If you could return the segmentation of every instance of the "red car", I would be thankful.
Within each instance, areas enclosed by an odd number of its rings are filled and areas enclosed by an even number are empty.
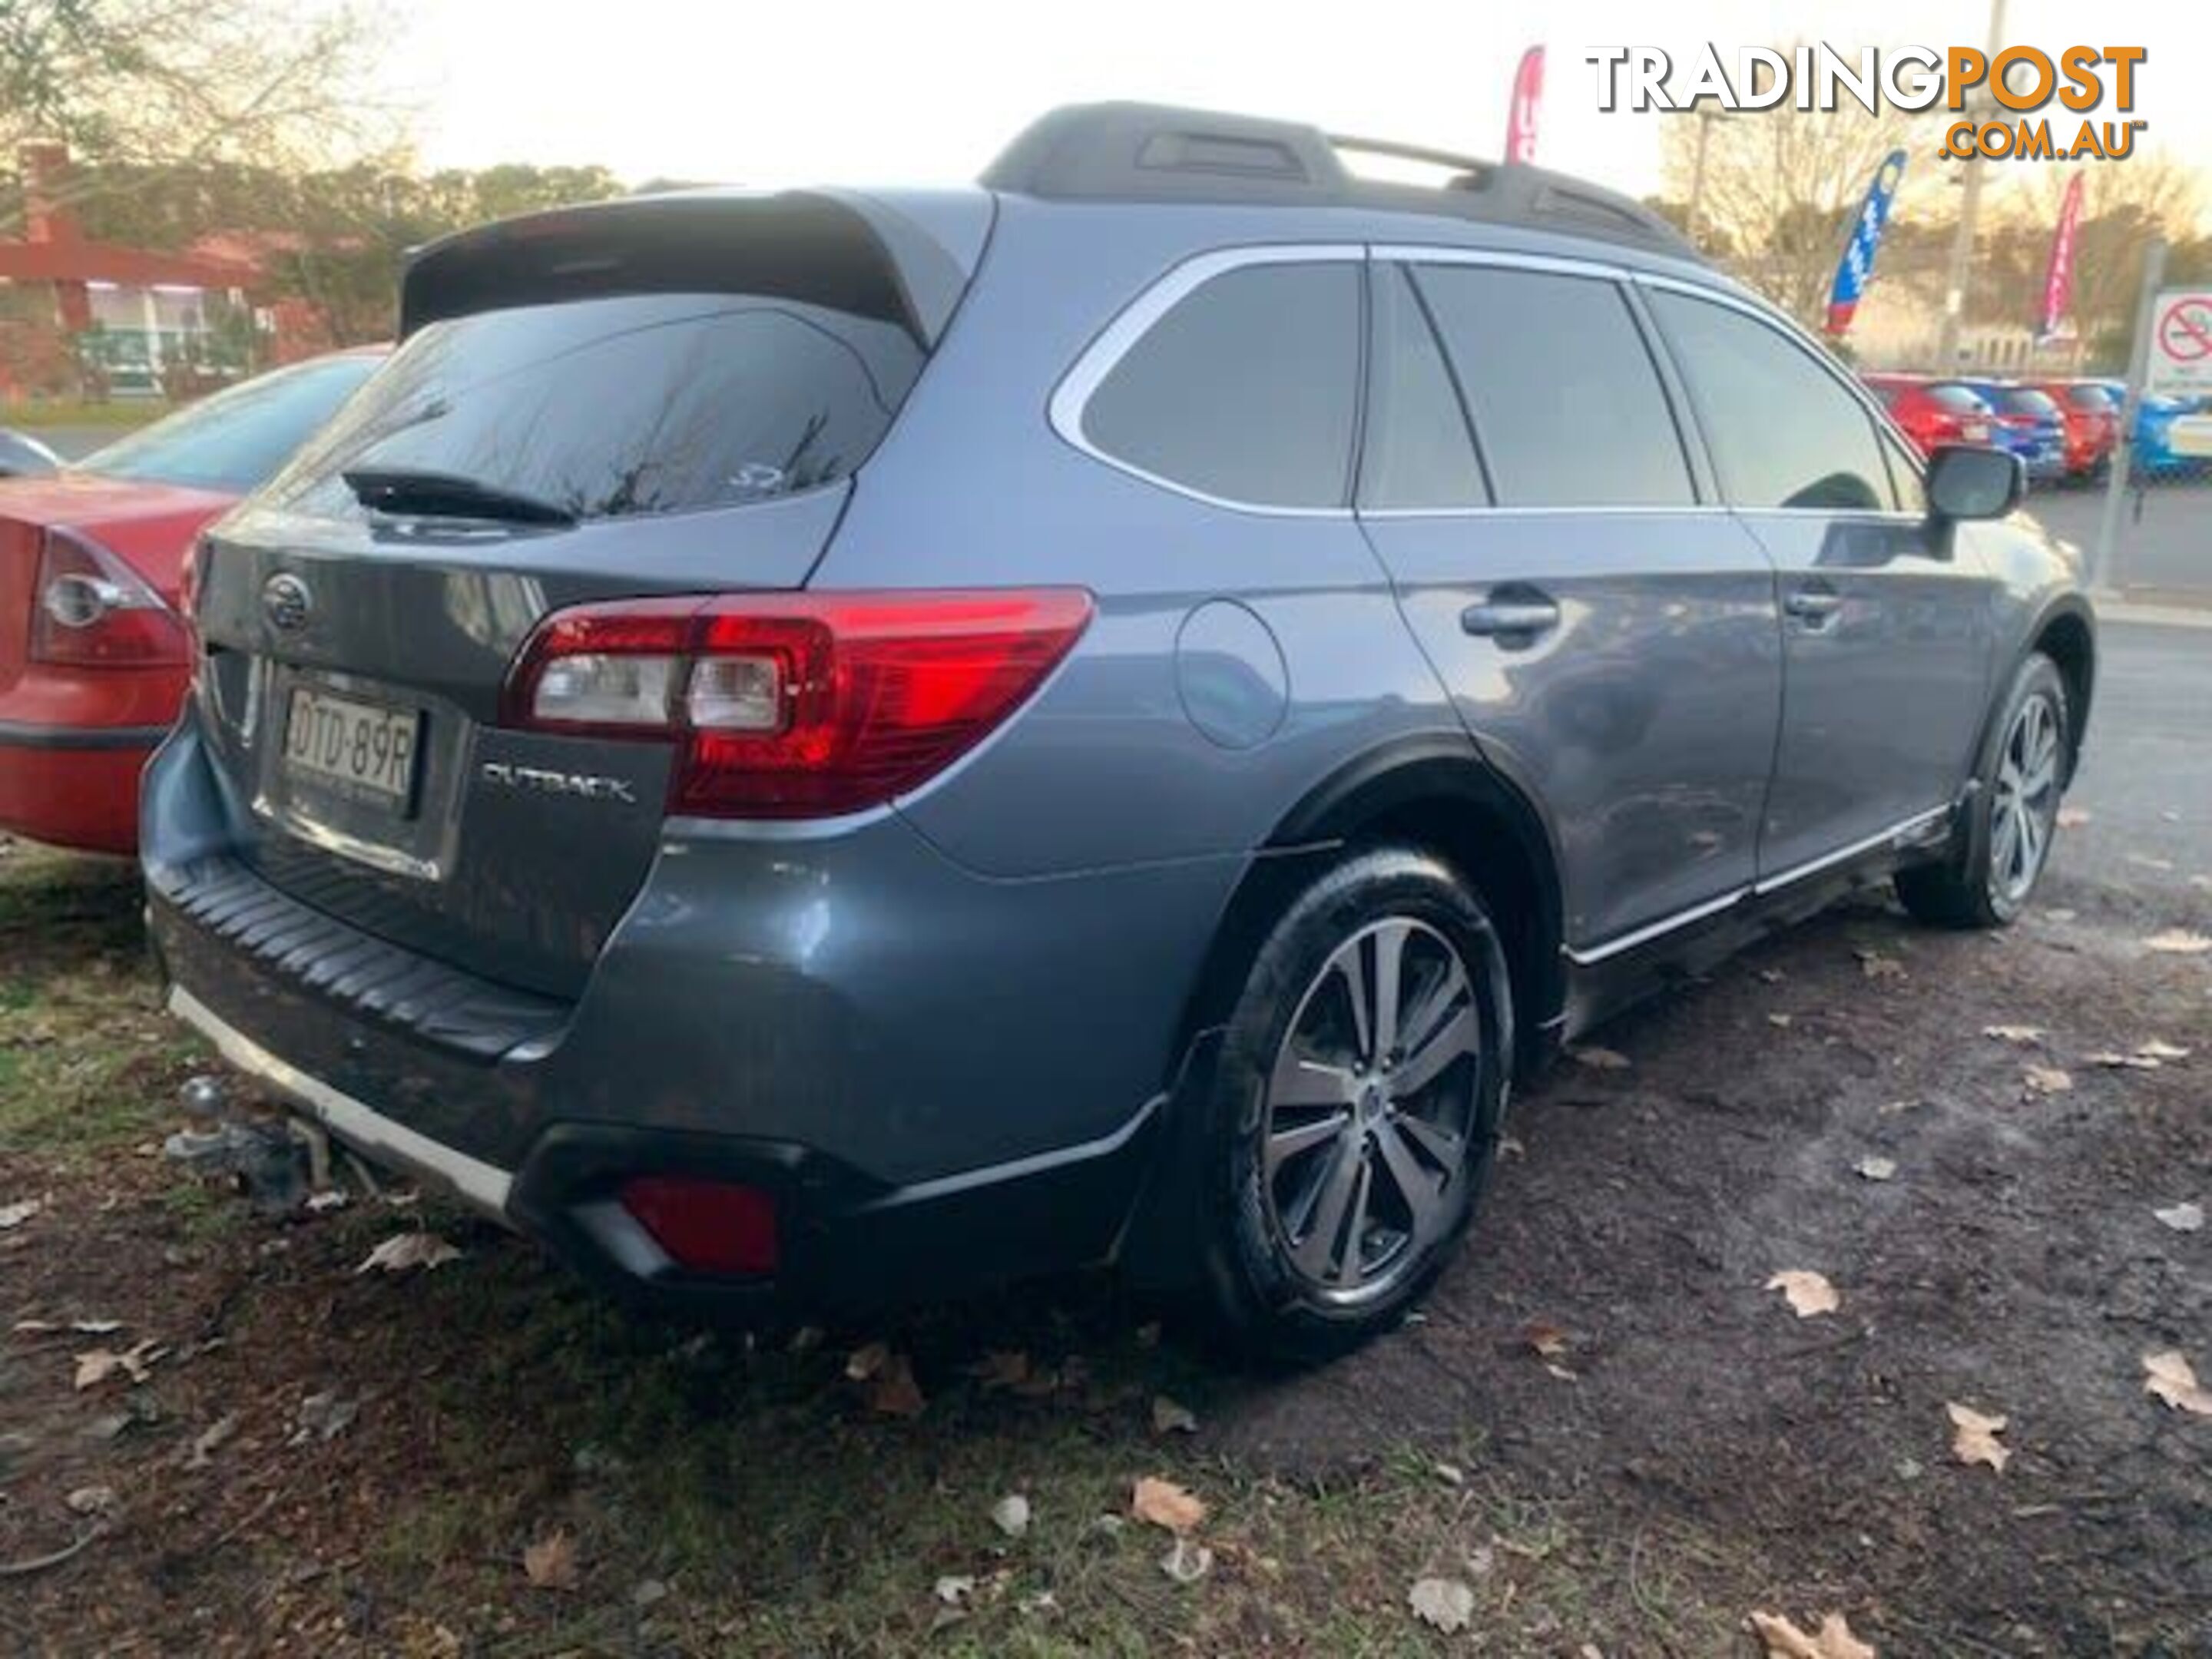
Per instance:
[[[2102,476],[2117,447],[2119,424],[2119,407],[2109,390],[2099,383],[2083,380],[2048,380],[2033,384],[2057,404],[2063,418],[2066,477],[2084,482]]]
[[[1862,376],[1864,384],[1880,398],[1900,428],[1925,455],[1943,445],[1988,445],[1996,429],[1995,414],[1987,402],[1971,389],[1957,384],[1901,374],[1870,374]]]
[[[191,649],[178,600],[186,554],[201,528],[268,478],[374,370],[384,353],[378,349],[343,352],[276,371],[226,390],[102,449],[78,465],[52,476],[0,480],[0,829],[54,845],[123,854],[136,850],[137,778],[146,759],[174,720],[191,675]]]

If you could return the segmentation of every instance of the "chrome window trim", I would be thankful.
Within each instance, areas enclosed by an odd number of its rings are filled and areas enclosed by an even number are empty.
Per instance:
[[[1616,282],[1630,280],[1634,274],[1632,267],[1595,258],[1526,252],[1514,250],[1483,249],[1420,244],[1393,243],[1372,245],[1369,252],[1375,262],[1501,267]]]
[[[1776,873],[1758,879],[1595,945],[1584,947],[1562,946],[1562,954],[1577,967],[1593,966],[1678,930],[1719,915],[1749,898],[1766,896],[1805,878],[1886,847],[1897,847],[1918,840],[1923,833],[1948,817],[1954,808],[1947,805],[1913,815],[1874,834]]]
[[[1054,391],[1048,404],[1048,421],[1057,435],[1077,451],[1126,475],[1169,492],[1214,507],[1258,516],[1301,519],[1350,520],[1352,507],[1312,507],[1257,502],[1220,496],[1149,471],[1104,450],[1089,439],[1082,423],[1091,398],[1129,351],[1177,303],[1213,278],[1250,266],[1291,264],[1366,264],[1369,250],[1363,242],[1255,244],[1213,250],[1183,260],[1138,294],[1084,349]],[[1364,372],[1364,341],[1359,352]]]

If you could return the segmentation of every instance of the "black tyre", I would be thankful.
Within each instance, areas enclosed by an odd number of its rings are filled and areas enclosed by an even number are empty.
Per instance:
[[[1392,1326],[1434,1278],[1463,1235],[1491,1164],[1510,1079],[1512,996],[1500,940],[1480,899],[1441,860],[1418,850],[1387,848],[1352,855],[1297,896],[1261,948],[1231,1018],[1204,1106],[1201,1205],[1206,1295],[1212,1315],[1237,1348],[1258,1357],[1298,1361],[1327,1358]]]
[[[1901,871],[1894,884],[1900,899],[1914,917],[1933,925],[1984,929],[2009,924],[2024,910],[2047,864],[2063,792],[2070,771],[2073,734],[2071,709],[2063,678],[2050,658],[2038,653],[2028,657],[2015,674],[1996,722],[1957,852],[1942,862]]]

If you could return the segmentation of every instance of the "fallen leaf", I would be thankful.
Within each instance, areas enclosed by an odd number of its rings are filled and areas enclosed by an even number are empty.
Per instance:
[[[2203,1230],[2205,1221],[2205,1212],[2202,1206],[2194,1202],[2184,1202],[2153,1210],[2154,1218],[2171,1230],[2180,1232],[2194,1232]]]
[[[2212,1416],[2212,1393],[2200,1385],[2191,1365],[2179,1350],[2142,1356],[2146,1376],[2145,1389],[2171,1407],[2201,1416]]]
[[[987,1352],[981,1360],[969,1367],[969,1375],[978,1379],[986,1389],[1017,1389],[1028,1381],[1030,1375],[1030,1363],[1025,1351],[994,1350]]]
[[[1856,952],[1864,976],[1869,979],[1902,978],[1908,976],[1906,967],[1900,960],[1873,950],[1860,950]]]
[[[1003,1534],[1011,1538],[1019,1538],[1026,1533],[1031,1522],[1031,1507],[1025,1496],[1018,1493],[1005,1496],[993,1506],[990,1515],[993,1524]]]
[[[887,1342],[872,1341],[854,1351],[849,1357],[845,1366],[845,1376],[851,1381],[864,1382],[876,1376],[891,1356]]]
[[[184,1463],[185,1468],[194,1469],[208,1467],[213,1454],[235,1433],[240,1420],[238,1413],[228,1413],[219,1418],[194,1438]]]
[[[1165,1434],[1171,1432],[1195,1433],[1198,1425],[1194,1414],[1188,1408],[1168,1395],[1154,1395],[1150,1410],[1154,1433]]]
[[[1577,1063],[1591,1069],[1610,1071],[1629,1069],[1632,1063],[1626,1056],[1613,1049],[1601,1047],[1573,1047],[1566,1051]]]
[[[2044,1028],[2032,1025],[2000,1024],[1985,1026],[1982,1034],[1986,1037],[2000,1041],[2024,1044],[2039,1042],[2045,1035]]]
[[[867,1397],[868,1408],[878,1414],[906,1419],[919,1417],[927,1403],[915,1378],[910,1363],[905,1354],[894,1352],[872,1378]]]
[[[1207,1510],[1202,1500],[1177,1484],[1156,1477],[1140,1477],[1134,1484],[1130,1512],[1137,1519],[1179,1534],[1191,1531],[1202,1522]]]
[[[2142,1054],[2124,1054],[2115,1051],[2100,1051],[2082,1056],[2082,1063],[2105,1069],[2158,1070],[2163,1063],[2158,1057]]]
[[[2161,872],[2170,872],[2175,867],[2170,860],[2132,852],[2127,854],[2127,860],[2132,864]]]
[[[1859,1176],[1870,1182],[1885,1182],[1893,1178],[1897,1172],[1898,1166],[1893,1159],[1876,1155],[1870,1155],[1862,1158],[1854,1167]]]
[[[1955,1458],[1966,1464],[1984,1463],[2001,1474],[2012,1454],[1996,1437],[2007,1428],[2009,1419],[2004,1416],[1990,1416],[1955,1402],[1947,1402],[1946,1410],[1955,1429],[1953,1449]]]
[[[1789,1029],[1794,1022],[1794,1016],[1786,1012],[1771,1012],[1766,1015],[1767,1021],[1772,1025],[1780,1029]]]
[[[1473,1588],[1462,1581],[1431,1577],[1416,1579],[1408,1592],[1408,1601],[1416,1617],[1447,1635],[1466,1629],[1471,1621],[1475,1602]]]
[[[1180,1534],[1159,1561],[1160,1571],[1176,1583],[1186,1585],[1194,1583],[1206,1576],[1214,1562],[1212,1549]]]
[[[1534,1321],[1525,1326],[1522,1334],[1525,1344],[1538,1356],[1548,1360],[1558,1360],[1568,1352],[1571,1346],[1567,1334],[1558,1326],[1544,1321]]]
[[[975,1589],[976,1580],[972,1575],[947,1575],[936,1579],[933,1592],[939,1601],[947,1606],[957,1607],[971,1595]]]
[[[430,1270],[460,1258],[461,1251],[436,1236],[427,1232],[414,1231],[393,1235],[379,1244],[355,1270],[356,1276],[373,1271],[397,1273],[417,1268]]]
[[[74,1513],[88,1516],[103,1514],[112,1508],[116,1502],[116,1494],[112,1487],[105,1486],[88,1486],[72,1490],[65,1496],[64,1504]]]
[[[1765,968],[1759,970],[1759,976],[1765,983],[1772,984],[1782,982],[1787,977],[1784,970],[1776,968]]]
[[[529,1582],[537,1588],[567,1591],[576,1589],[580,1579],[574,1537],[563,1528],[525,1547],[521,1561]]]
[[[2093,821],[2093,815],[2086,809],[2075,806],[2063,806],[2056,816],[2057,827],[2064,828],[2080,827]]]
[[[1524,1142],[1513,1135],[1506,1134],[1500,1137],[1498,1145],[1498,1151],[1501,1157],[1518,1158],[1525,1156],[1527,1148]]]
[[[1464,1486],[1466,1479],[1464,1472],[1457,1465],[1439,1461],[1432,1465],[1431,1472],[1438,1480],[1453,1487]]]
[[[2185,929],[2173,928],[2147,938],[2142,942],[2144,948],[2157,954],[2195,955],[2212,951],[2212,937]]]
[[[1808,1318],[1835,1311],[1840,1307],[1840,1297],[1829,1279],[1819,1273],[1808,1270],[1785,1270],[1776,1273],[1768,1280],[1765,1288],[1781,1291],[1798,1317]]]
[[[1842,1613],[1831,1613],[1824,1617],[1817,1632],[1809,1636],[1785,1617],[1754,1611],[1750,1621],[1765,1648],[1765,1659],[1879,1659],[1875,1649],[1855,1638]]]
[[[2031,1094],[2049,1095],[2070,1091],[2073,1087],[2072,1079],[2067,1072],[2057,1068],[2031,1066],[2024,1072],[2024,1083]]]
[[[347,1398],[332,1390],[319,1390],[304,1396],[296,1411],[294,1430],[287,1443],[296,1446],[315,1440],[330,1441],[348,1428],[359,1414],[362,1402],[359,1397]]]
[[[27,1199],[0,1206],[0,1231],[10,1231],[21,1225],[40,1212],[43,1206],[41,1200]]]
[[[2137,1044],[2134,1052],[2139,1055],[2163,1061],[2177,1061],[2189,1058],[2191,1052],[2189,1048],[2177,1046],[2155,1037]]]
[[[150,1339],[120,1352],[104,1348],[76,1354],[74,1387],[79,1392],[96,1386],[119,1374],[125,1375],[133,1385],[145,1382],[149,1366],[165,1352]]]
[[[124,1322],[110,1318],[75,1319],[69,1323],[68,1329],[74,1334],[95,1336],[111,1334],[124,1328]]]

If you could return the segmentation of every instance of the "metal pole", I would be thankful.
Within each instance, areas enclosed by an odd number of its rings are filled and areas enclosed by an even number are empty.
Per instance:
[[[1939,328],[1936,369],[1939,374],[1955,373],[1967,290],[1972,272],[1975,236],[1984,164],[1979,157],[1961,162],[1963,193],[1949,257],[1943,312]],[[1994,61],[2002,45],[2006,0],[1991,0],[1986,57]],[[1970,112],[1972,98],[1966,100]]]
[[[2116,585],[2118,538],[2124,494],[2128,486],[2136,428],[2148,370],[2158,294],[2163,281],[2167,249],[2164,238],[2153,236],[2146,246],[2124,400],[2119,415],[2119,431],[2109,471],[2106,494],[2088,574],[2088,586],[2094,590]]]

